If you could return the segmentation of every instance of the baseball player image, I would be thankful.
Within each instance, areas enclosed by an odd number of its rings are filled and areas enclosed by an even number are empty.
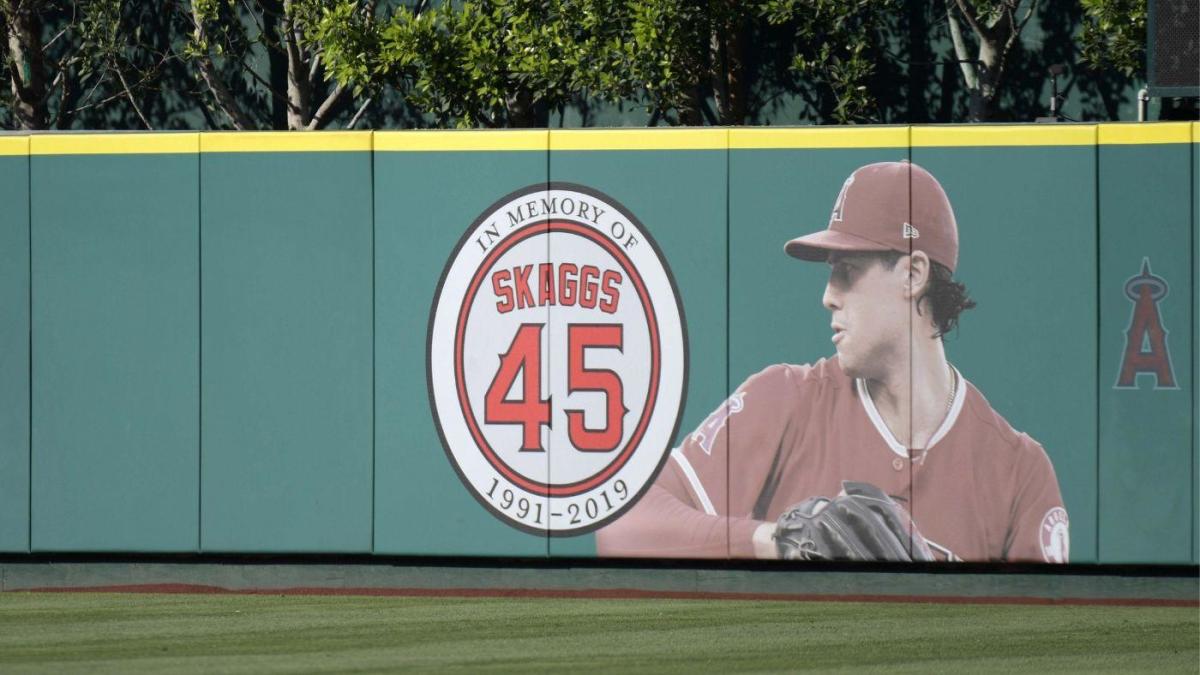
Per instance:
[[[946,357],[942,338],[956,327],[961,313],[975,306],[962,283],[955,280],[959,240],[956,219],[943,187],[924,169],[907,161],[870,164],[853,171],[838,194],[827,229],[786,242],[785,253],[801,260],[829,265],[829,277],[820,300],[829,314],[833,355],[805,365],[775,364],[750,377],[675,450],[646,494],[628,513],[596,534],[599,556],[711,557],[915,561],[1009,561],[1067,563],[1070,529],[1055,472],[1043,448],[1031,437],[1014,429]]]

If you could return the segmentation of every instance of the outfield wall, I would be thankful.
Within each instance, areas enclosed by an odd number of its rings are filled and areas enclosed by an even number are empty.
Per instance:
[[[835,496],[845,479],[877,484],[902,507],[942,560],[1069,560],[1074,563],[1196,564],[1197,556],[1196,278],[1200,123],[1157,124],[757,129],[141,134],[0,136],[0,531],[0,552],[376,553],[380,555],[750,557],[749,532],[794,496]],[[944,344],[958,375],[946,420],[920,452],[832,360],[815,369],[777,368],[744,385],[771,364],[815,364],[834,355],[830,322],[851,323],[840,351],[878,341],[861,372],[882,372],[923,349],[919,313],[906,340],[863,334],[887,312],[852,296],[829,295],[830,266],[785,255],[787,240],[852,218],[860,201],[847,177],[868,164],[900,160],[925,168],[943,187],[956,216],[960,250],[955,274],[977,302]],[[910,251],[932,243],[924,193],[911,188],[887,197],[913,224]]]

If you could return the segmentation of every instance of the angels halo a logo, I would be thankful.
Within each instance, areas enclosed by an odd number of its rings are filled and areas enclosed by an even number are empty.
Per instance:
[[[576,184],[548,183],[523,188],[494,203],[468,228],[448,261],[430,313],[428,372],[431,404],[446,454],[466,487],[492,513],[515,528],[540,535],[571,536],[598,529],[634,504],[662,468],[681,419],[687,380],[687,341],[683,311],[670,270],[650,235],[633,214],[607,195]]]

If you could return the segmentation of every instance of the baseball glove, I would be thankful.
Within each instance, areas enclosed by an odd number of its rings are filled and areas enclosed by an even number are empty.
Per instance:
[[[913,561],[933,561],[932,552],[922,536],[911,524],[911,519],[904,509],[878,488],[868,483],[845,481],[843,485],[843,493],[835,498],[812,497],[788,509],[777,522],[774,538],[780,558],[795,560]]]

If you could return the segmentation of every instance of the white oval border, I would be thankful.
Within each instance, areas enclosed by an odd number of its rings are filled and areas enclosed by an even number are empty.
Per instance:
[[[488,206],[466,230],[447,259],[430,307],[426,346],[426,366],[428,399],[436,430],[448,460],[469,493],[496,518],[520,531],[541,536],[566,537],[590,533],[617,519],[641,498],[665,465],[681,424],[687,398],[690,358],[686,319],[678,287],[662,250],[643,223],[621,203],[604,193],[583,185],[564,182],[549,182],[530,185],[512,192]],[[462,249],[474,240],[497,214],[501,214],[506,207],[531,196],[549,196],[556,192],[577,194],[602,203],[624,218],[623,222],[633,228],[650,250],[656,262],[649,274],[632,255],[629,260],[638,270],[648,290],[666,284],[672,295],[651,295],[659,325],[661,366],[656,411],[637,450],[624,466],[605,482],[583,494],[569,498],[550,497],[544,494],[532,494],[505,481],[482,455],[468,433],[471,451],[467,458],[471,468],[464,470],[442,423],[438,401],[446,397],[444,382],[449,382],[455,409],[459,411],[453,377],[438,379],[435,375],[435,362],[448,362],[453,373],[453,339],[437,341],[434,337],[446,322],[455,323],[465,290],[473,274],[450,274],[460,267]],[[576,527],[552,527],[552,500],[570,499],[582,504],[590,495],[597,494],[624,477],[636,458],[645,457],[645,445],[664,425],[668,427],[663,445],[641,485],[629,490],[630,496],[609,513]],[[534,527],[505,513],[487,498],[489,479],[501,478],[500,485],[546,502],[546,525]],[[660,409],[665,396],[679,400],[675,414],[664,420]],[[677,372],[676,386],[668,392],[671,372]],[[667,366],[668,355],[676,356],[673,367]],[[671,350],[672,338],[683,348]],[[477,483],[479,469],[488,473]],[[577,222],[588,223],[575,217],[562,217]],[[455,298],[453,308],[447,300],[447,296]],[[662,299],[670,299],[665,308]]]

